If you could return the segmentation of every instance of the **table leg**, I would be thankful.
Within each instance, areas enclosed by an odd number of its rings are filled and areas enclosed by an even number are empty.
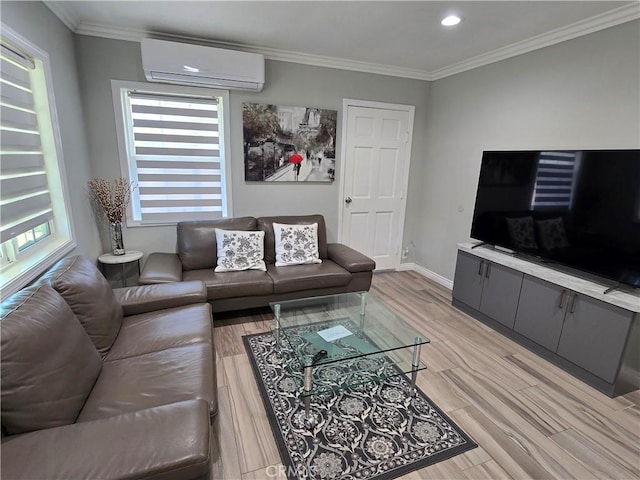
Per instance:
[[[280,345],[280,304],[275,304],[274,307],[275,326],[274,331],[275,343],[278,348]]]
[[[126,287],[127,285],[126,280],[126,276],[125,263],[122,263],[122,281],[123,287]]]
[[[305,410],[307,417],[309,413],[310,397],[313,385],[312,374],[313,366],[306,366],[304,374],[304,384],[305,406]]]
[[[304,368],[304,382],[303,399],[305,407],[305,418],[308,428],[312,428],[313,424],[312,419],[310,414],[311,394],[313,387],[313,380],[312,378],[313,368],[310,364]]]
[[[416,337],[414,341],[414,345],[412,365],[411,384],[411,396],[415,396],[417,392],[416,389],[416,383],[420,359],[422,337]]]
[[[364,329],[365,314],[366,302],[366,292],[363,292],[359,295],[361,295],[360,316],[360,329]]]

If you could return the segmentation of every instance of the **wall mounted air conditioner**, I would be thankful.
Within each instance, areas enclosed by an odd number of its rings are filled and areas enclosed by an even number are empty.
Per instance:
[[[148,81],[204,87],[236,89],[255,91],[261,91],[264,84],[264,56],[259,54],[152,39],[142,39],[141,44],[142,62],[145,75]]]

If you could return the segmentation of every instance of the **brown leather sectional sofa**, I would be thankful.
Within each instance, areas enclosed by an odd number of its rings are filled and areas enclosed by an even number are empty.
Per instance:
[[[152,253],[147,260],[140,276],[140,284],[157,284],[182,281],[201,280],[206,284],[207,298],[216,312],[268,306],[269,302],[314,296],[369,290],[375,263],[372,259],[344,245],[336,243],[327,243],[325,222],[323,215],[308,215],[304,216],[252,217],[230,218],[207,221],[190,221],[177,223],[177,253]],[[265,232],[264,244],[266,272],[257,270],[217,273],[213,272],[217,259],[215,228],[248,231],[261,230]],[[275,267],[275,241],[273,227],[274,222],[286,224],[318,224],[318,249],[323,263],[280,267]]]
[[[184,222],[178,224],[178,254],[154,253],[147,260],[139,282],[147,285],[112,290],[92,261],[80,256],[64,258],[32,286],[26,288],[4,301],[0,312],[2,445],[1,454],[2,478],[13,479],[210,479],[213,450],[211,419],[218,412],[212,311],[234,310],[267,305],[271,301],[370,289],[374,261],[342,244],[327,244],[323,216],[234,218],[212,221]],[[265,260],[268,271],[212,272],[216,262],[215,228],[265,231]],[[275,267],[273,223],[317,223],[321,264]]]
[[[206,301],[206,290],[200,281],[136,287],[112,290],[93,263],[84,257],[68,257],[57,263],[42,279],[3,302],[0,318],[1,347],[2,479],[126,479],[209,479],[212,459],[211,418],[217,411],[215,355],[214,351],[211,306]]]

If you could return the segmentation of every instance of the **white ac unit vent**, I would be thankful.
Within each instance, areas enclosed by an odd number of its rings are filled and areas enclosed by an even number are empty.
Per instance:
[[[152,39],[142,39],[141,44],[142,62],[145,75],[148,81],[204,87],[236,89],[254,91],[261,91],[264,84],[264,56],[258,54]]]

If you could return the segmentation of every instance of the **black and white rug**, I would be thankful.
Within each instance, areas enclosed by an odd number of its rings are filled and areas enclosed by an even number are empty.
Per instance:
[[[293,362],[292,352],[285,345],[276,350],[274,336],[270,333],[243,336],[244,341],[287,475],[290,480],[316,479],[381,480],[391,479],[465,452],[478,446],[419,389],[415,397],[410,396],[410,381],[402,374],[385,380],[312,397],[311,410],[313,428],[306,422],[304,403],[298,398],[304,381],[301,369],[289,367]],[[334,381],[350,376],[350,371],[363,369],[346,361],[324,367],[322,374],[326,379]],[[372,361],[366,357],[351,362]]]

